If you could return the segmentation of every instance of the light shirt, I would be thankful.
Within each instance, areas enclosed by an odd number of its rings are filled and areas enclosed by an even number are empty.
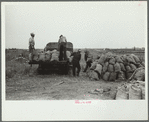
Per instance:
[[[30,37],[29,40],[29,45],[34,46],[35,44],[34,38]]]
[[[62,36],[59,40],[58,42],[60,43],[63,42],[67,42],[66,37]]]

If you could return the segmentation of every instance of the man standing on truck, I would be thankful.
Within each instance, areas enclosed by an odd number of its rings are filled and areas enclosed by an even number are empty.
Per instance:
[[[29,39],[29,54],[30,52],[32,56],[31,56],[33,60],[33,51],[36,49],[34,47],[35,43],[34,38],[35,34],[34,33],[30,33],[31,37]]]
[[[72,62],[73,68],[73,76],[76,76],[76,67],[77,69],[77,76],[79,76],[80,70],[81,69],[80,64],[79,62],[81,58],[81,53],[80,55],[81,51],[79,48],[78,52],[74,52],[70,55],[73,56]]]
[[[58,42],[58,50],[60,51],[59,60],[59,61],[66,60],[66,46],[67,42],[66,37],[65,37],[62,35],[60,35]]]

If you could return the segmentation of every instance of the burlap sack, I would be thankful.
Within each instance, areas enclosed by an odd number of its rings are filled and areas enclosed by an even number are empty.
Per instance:
[[[109,52],[105,54],[107,58],[111,58],[115,55],[110,52]]]
[[[53,53],[57,52],[57,50],[55,49],[50,52]]]
[[[59,51],[56,51],[52,53],[51,61],[59,61]]]
[[[114,65],[115,63],[115,58],[113,57],[109,60],[109,64],[110,64]]]
[[[145,87],[141,87],[142,95],[141,94],[141,99],[145,99]]]
[[[98,64],[101,64],[103,67],[105,60],[106,62],[106,55],[102,54],[98,61]]]
[[[116,98],[116,100],[128,100],[129,96],[128,98],[128,92],[126,88],[124,87],[119,87],[117,91]]]
[[[121,71],[117,74],[117,80],[122,81],[126,80],[125,72]]]
[[[126,78],[129,79],[132,75],[134,73],[130,72],[126,72]]]
[[[109,81],[115,81],[117,77],[117,73],[115,72],[111,72],[109,77]]]
[[[127,61],[130,63],[136,64],[136,63],[132,56],[130,55],[127,56]]]
[[[137,71],[134,76],[134,79],[137,80],[141,81],[145,81],[145,69],[141,69]]]
[[[48,53],[46,53],[45,56],[45,61],[46,61],[50,62],[52,54]]]
[[[142,92],[141,95],[141,99],[145,99],[145,85],[142,85],[142,83],[139,83],[139,86]],[[144,81],[139,81],[142,82]]]
[[[91,65],[90,70],[94,70],[95,69],[97,64],[99,63],[97,62],[93,62]]]
[[[115,72],[120,72],[121,71],[121,67],[119,63],[117,61],[116,64],[114,66]]]
[[[45,54],[49,54],[53,53],[49,50],[45,52]]]
[[[73,56],[72,56],[68,58],[69,62],[71,63],[73,59]]]
[[[135,81],[133,82],[135,86],[136,85],[140,88],[142,92],[141,95],[141,99],[145,99],[145,82],[143,81],[137,81],[139,80]]]
[[[144,68],[145,66],[145,62],[141,62],[141,64]]]
[[[107,62],[105,62],[103,68],[102,72],[103,71],[105,73],[107,71],[109,63]]]
[[[39,57],[38,55],[34,55],[33,57],[33,61],[38,61]]]
[[[130,64],[131,70],[134,71],[138,68],[133,64]]]
[[[44,62],[45,62],[45,53],[40,53],[39,55],[39,59],[37,60]]]
[[[97,55],[96,59],[97,57],[98,61],[99,59],[101,56],[102,55]]]
[[[33,54],[29,53],[29,61],[32,61],[32,55]]]
[[[132,85],[129,89],[129,99],[132,100],[140,100],[141,98],[141,90],[138,86],[134,85]]]
[[[137,68],[143,67],[143,65],[139,63],[137,64],[136,65]]]
[[[103,76],[104,77],[102,77],[104,81],[108,81],[109,80],[110,72],[106,72]]]
[[[33,61],[38,61],[39,56],[38,52],[34,50],[32,56],[33,54]]]
[[[108,66],[108,72],[114,72],[114,66],[110,64]]]
[[[112,57],[116,56],[110,52],[109,52],[105,54],[106,57],[106,61],[109,61]]]
[[[116,56],[115,58],[116,62],[121,63],[123,63],[122,58],[121,60],[120,56]]]
[[[70,51],[66,51],[66,57],[69,58],[71,54],[71,52]]]
[[[102,65],[98,64],[97,63],[95,70],[94,71],[98,72],[101,76],[102,69]]]
[[[32,54],[34,55],[38,55],[38,54],[37,50],[33,50]]]
[[[125,55],[123,55],[120,57],[123,62],[127,62],[127,56]]]
[[[131,57],[133,57],[136,63],[140,63],[141,61],[140,60],[136,55],[132,54],[131,53]]]
[[[132,72],[131,67],[129,65],[125,65],[127,66],[125,67],[127,72]]]
[[[122,72],[123,71],[126,71],[125,67],[123,63],[119,63],[121,67]]]
[[[88,73],[89,78],[92,80],[99,80],[99,78],[98,73],[93,70],[90,70]]]

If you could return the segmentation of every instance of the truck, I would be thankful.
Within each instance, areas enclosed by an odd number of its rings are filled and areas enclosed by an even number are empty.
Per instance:
[[[70,67],[72,66],[70,61],[67,59],[66,60],[60,61],[50,61],[46,62],[36,61],[32,60],[34,61],[29,61],[29,64],[33,65],[34,64],[38,64],[38,68],[37,69],[38,73],[42,74],[45,73],[52,72],[57,71],[55,72],[61,73],[67,75]],[[58,42],[51,42],[47,44],[45,48],[47,52],[48,50],[50,51],[55,50],[59,51],[58,46]],[[71,42],[67,42],[66,47],[66,51],[70,51],[71,54],[73,51],[73,44]]]

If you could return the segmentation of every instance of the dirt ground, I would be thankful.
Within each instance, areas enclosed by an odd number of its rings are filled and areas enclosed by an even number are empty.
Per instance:
[[[115,92],[115,88],[118,86],[119,86],[124,82],[106,82],[102,80],[98,81],[91,81],[86,75],[86,73],[83,73],[82,70],[79,77],[75,77],[68,75],[63,75],[53,74],[25,76],[21,76],[17,78],[11,79],[6,82],[6,100],[93,100],[97,99],[104,100],[110,100],[114,99]],[[111,87],[111,92],[107,92],[96,94],[88,93],[91,91],[101,88],[107,88]]]
[[[85,66],[84,55],[83,53],[81,56],[80,66],[81,64],[81,69],[80,76],[78,77],[74,77],[71,75],[65,75],[51,74],[41,75],[37,74],[29,75],[23,75],[14,77],[6,80],[6,100],[91,100],[95,99],[106,100],[113,100],[115,96],[116,92],[116,87],[120,86],[125,82],[107,82],[102,80],[98,81],[91,81],[86,74],[82,72]],[[95,90],[96,89],[104,88],[108,88],[111,87],[111,91],[109,92],[105,92],[101,94],[96,94],[88,93]],[[23,64],[17,65],[20,63],[14,66],[18,66],[17,71],[18,70],[25,67],[21,67],[19,66]],[[94,50],[92,51],[96,58],[97,53],[93,52]],[[37,67],[38,66],[33,66],[34,71]],[[27,66],[30,64],[26,64]]]

